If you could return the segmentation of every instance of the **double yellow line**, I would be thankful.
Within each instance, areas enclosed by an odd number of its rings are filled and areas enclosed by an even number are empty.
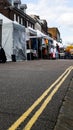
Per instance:
[[[58,90],[67,77],[70,73],[73,68],[73,66],[71,66],[67,69],[66,70],[53,84],[39,97],[27,111],[13,124],[8,130],[16,130],[19,126],[19,125],[25,121],[25,120],[34,109],[40,104],[42,100],[46,97],[45,101],[42,103],[41,107],[37,110],[33,116],[26,125],[23,130],[30,130],[38,118],[44,110],[49,102],[50,102],[54,95]],[[48,94],[51,90],[51,92],[48,97]]]

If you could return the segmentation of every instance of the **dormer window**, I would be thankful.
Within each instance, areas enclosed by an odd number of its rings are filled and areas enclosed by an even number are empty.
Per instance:
[[[16,8],[20,8],[21,2],[21,0],[14,0],[14,5]]]
[[[27,5],[25,4],[21,4],[20,7],[21,10],[25,13],[26,13]]]

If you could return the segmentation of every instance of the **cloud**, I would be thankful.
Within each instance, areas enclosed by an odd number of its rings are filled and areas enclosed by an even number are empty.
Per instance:
[[[66,13],[60,14],[62,15],[58,18],[58,22],[64,26],[68,27],[69,28],[73,28],[73,21],[72,23],[73,19],[73,13],[71,11],[70,13]]]
[[[60,0],[62,1],[58,0],[38,0],[35,2],[32,1],[34,0],[30,0],[29,4],[27,0],[27,8],[28,6],[27,10],[27,14],[32,14],[39,15],[41,19],[46,19],[48,24],[48,26],[53,27],[59,27],[61,32],[62,37],[63,35],[64,41],[66,41],[68,36],[68,40],[70,35],[70,38],[71,42],[73,40],[73,36],[71,36],[73,33],[73,0]],[[23,3],[26,1],[22,0],[23,1],[24,1]],[[66,33],[69,32],[68,34]],[[70,33],[71,31],[71,35]]]
[[[68,0],[60,0],[62,1],[58,0],[50,0],[52,1],[48,0],[41,0],[37,2],[37,6],[36,7],[36,3],[28,3],[27,7],[28,5],[27,13],[30,14],[35,14],[40,16],[41,18],[46,19],[49,24],[50,25],[55,23],[55,25],[59,23],[60,24],[65,23],[66,25],[65,21],[66,23],[67,21],[67,26],[70,21],[72,16],[71,13],[72,11],[73,13],[73,9],[67,7],[67,6],[69,2]],[[70,20],[68,22],[68,16]],[[67,13],[64,12],[69,12],[69,14]]]

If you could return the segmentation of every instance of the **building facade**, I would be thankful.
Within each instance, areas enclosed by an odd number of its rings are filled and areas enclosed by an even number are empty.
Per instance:
[[[60,32],[59,32],[58,28],[54,27],[52,28],[48,28],[48,32],[54,40],[59,41],[61,40],[60,36]]]
[[[26,13],[27,5],[25,4],[21,4],[21,0],[14,0],[14,2],[9,0],[0,0],[0,13],[1,13],[5,16],[13,21],[15,21],[22,25],[26,27],[30,26],[31,27],[34,29],[35,27],[35,20],[28,15]]]
[[[41,25],[42,29],[42,32],[47,35],[48,34],[48,30],[47,21],[44,19],[39,20],[41,21],[42,27]]]
[[[41,28],[41,24],[39,16],[35,15],[30,15],[30,17],[32,17],[35,21],[35,30],[37,30],[41,31],[42,29]]]
[[[37,15],[29,15],[36,21],[35,25],[35,29],[39,30],[40,31],[45,34],[49,33],[48,32],[47,21],[42,19],[39,19],[41,18]]]

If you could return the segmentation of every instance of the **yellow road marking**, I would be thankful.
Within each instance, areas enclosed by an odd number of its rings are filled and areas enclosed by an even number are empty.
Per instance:
[[[50,91],[61,79],[67,72],[68,71],[70,70],[71,72],[72,66],[71,66],[67,69],[66,70],[54,83],[41,95],[33,104],[25,113],[24,111],[24,113],[12,126],[7,130],[16,130],[19,125],[25,120],[34,109],[45,97],[46,95],[47,97],[47,95]]]
[[[34,124],[40,115],[46,107],[47,105],[50,101],[56,92],[57,92],[61,85],[65,80],[71,71],[70,69],[68,72],[59,83],[57,86],[56,84],[56,86],[49,96],[48,96],[42,105],[36,112],[27,124],[23,130],[30,130],[31,128]]]

